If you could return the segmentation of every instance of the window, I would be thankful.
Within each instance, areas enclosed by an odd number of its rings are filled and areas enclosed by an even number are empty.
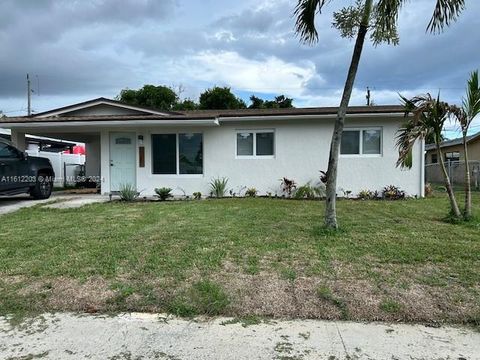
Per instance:
[[[0,142],[0,158],[16,158],[20,156],[20,154],[18,150],[11,146],[5,143]]]
[[[438,163],[438,161],[437,154],[431,154],[431,163]]]
[[[200,133],[182,133],[178,134],[156,134],[152,135],[152,174],[167,174],[171,175],[184,174],[203,174],[203,135]]]
[[[131,143],[131,138],[124,137],[126,138],[116,138],[115,140],[115,144],[120,145],[130,145]]]
[[[203,138],[202,134],[192,134],[179,134],[179,160],[180,174],[202,174],[203,170]]]
[[[448,162],[458,162],[460,159],[460,152],[446,152],[445,155],[445,161]]]
[[[375,129],[352,129],[344,130],[342,134],[341,151],[339,152],[343,155],[380,155],[382,152],[382,130],[377,128]]]
[[[237,157],[253,158],[258,157],[274,157],[274,132],[270,130],[259,130],[257,131],[238,131],[236,135],[236,153]]]

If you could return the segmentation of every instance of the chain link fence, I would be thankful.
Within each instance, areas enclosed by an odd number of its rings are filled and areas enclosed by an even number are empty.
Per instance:
[[[465,185],[465,161],[446,161],[445,166],[453,186],[458,186]],[[443,174],[439,163],[433,163],[425,165],[425,179],[426,183],[438,183],[443,184],[444,182]],[[479,190],[480,184],[480,161],[475,160],[473,161],[469,161],[469,165],[471,180],[471,184],[472,188]]]

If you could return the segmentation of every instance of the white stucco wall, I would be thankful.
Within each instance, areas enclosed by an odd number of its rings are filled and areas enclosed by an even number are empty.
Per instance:
[[[320,170],[326,170],[331,136],[333,129],[333,119],[319,119],[317,120],[306,120],[224,123],[215,127],[186,127],[128,128],[122,129],[144,136],[145,156],[145,168],[138,168],[138,143],[137,147],[137,189],[145,196],[153,195],[156,187],[171,187],[176,195],[183,194],[182,189],[188,194],[198,191],[205,195],[209,195],[209,182],[216,177],[225,177],[229,178],[228,187],[237,193],[243,187],[255,187],[260,194],[280,192],[280,179],[284,176],[294,180],[300,185],[310,182],[315,183],[319,181]],[[383,131],[382,155],[378,156],[341,156],[339,163],[338,182],[339,196],[343,195],[342,189],[351,191],[353,196],[363,189],[380,190],[387,185],[397,185],[411,195],[423,196],[422,165],[422,147],[419,143],[414,147],[413,168],[409,170],[401,170],[395,166],[398,154],[395,145],[395,134],[404,118],[399,117],[382,118],[369,118],[348,119],[345,127],[382,127]],[[203,175],[155,175],[151,173],[152,166],[151,155],[151,134],[170,133],[177,132],[203,132],[204,152],[203,150],[204,166]],[[271,159],[237,159],[235,155],[236,130],[273,129],[275,133],[275,157]],[[108,193],[110,189],[109,130],[101,131],[101,149],[102,193]]]

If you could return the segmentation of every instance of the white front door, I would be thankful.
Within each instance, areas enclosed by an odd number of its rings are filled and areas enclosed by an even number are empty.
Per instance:
[[[119,133],[110,133],[110,191],[119,191],[122,185],[131,185],[136,187],[136,152],[135,133],[119,132]]]

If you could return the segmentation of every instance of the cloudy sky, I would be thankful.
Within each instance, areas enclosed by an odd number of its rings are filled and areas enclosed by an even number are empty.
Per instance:
[[[296,0],[121,0],[2,0],[0,4],[0,110],[9,116],[26,114],[26,73],[30,73],[35,94],[32,99],[33,109],[37,112],[101,96],[114,97],[123,88],[138,88],[146,84],[161,84],[183,89],[182,96],[196,99],[203,90],[214,85],[230,86],[236,94],[246,99],[252,94],[268,98],[276,94],[285,94],[294,98],[295,107],[338,105],[353,46],[353,42],[341,38],[336,30],[331,28],[332,10],[344,4],[352,4],[353,0],[336,0],[318,17],[319,43],[311,47],[300,44],[293,32],[294,21],[292,14]],[[364,52],[351,104],[364,105],[366,87],[370,86],[375,104],[397,104],[399,92],[407,96],[428,92],[436,93],[440,90],[444,100],[459,103],[470,71],[480,67],[479,0],[466,0],[467,7],[460,20],[440,35],[427,34],[425,30],[433,9],[434,0],[416,0],[407,3],[399,18],[400,45],[396,47],[383,45],[376,48],[368,44]],[[475,126],[480,130],[480,120]]]

